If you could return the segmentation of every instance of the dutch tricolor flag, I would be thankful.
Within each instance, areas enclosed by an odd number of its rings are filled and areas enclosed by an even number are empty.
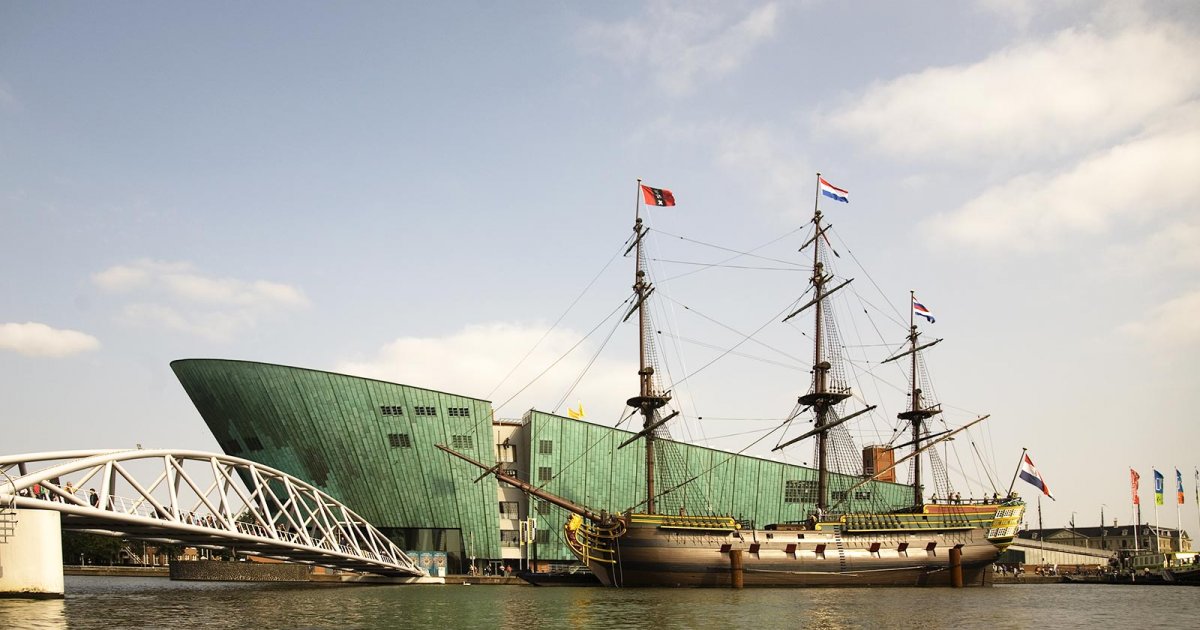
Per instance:
[[[1045,495],[1054,500],[1054,498],[1048,486],[1028,455],[1024,454],[1019,473],[1020,478],[1039,488]]]
[[[834,186],[822,177],[819,177],[819,186],[821,194],[828,197],[844,203],[848,203],[848,191]]]
[[[913,298],[913,313],[918,316],[925,318],[931,323],[935,323],[935,318],[929,310],[914,297]]]

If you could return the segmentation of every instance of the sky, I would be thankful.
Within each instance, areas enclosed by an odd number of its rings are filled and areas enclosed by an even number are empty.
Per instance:
[[[968,494],[987,480],[1005,489],[1026,447],[1057,498],[1041,505],[1046,528],[1131,519],[1129,468],[1142,473],[1143,520],[1152,522],[1151,467],[1169,475],[1161,524],[1174,527],[1171,476],[1181,469],[1188,497],[1181,523],[1195,535],[1200,392],[1200,6],[1191,1],[981,0],[973,2],[675,1],[591,3],[0,2],[0,453],[144,446],[220,451],[168,366],[171,360],[196,357],[244,359],[362,375],[492,400],[500,418],[583,405],[588,421],[615,425],[636,386],[636,326],[616,323],[633,280],[632,261],[622,256],[636,210],[637,180],[675,192],[676,207],[640,210],[647,223],[656,341],[682,419],[671,429],[679,438],[796,464],[812,461],[808,443],[771,453],[775,428],[808,386],[811,347],[802,321],[779,322],[804,292],[810,265],[801,253],[818,173],[850,192],[850,204],[823,204],[840,277],[856,279],[844,293],[843,336],[861,404],[881,405],[851,432],[863,443],[888,442],[904,404],[904,375],[879,363],[904,340],[910,290],[938,317],[922,333],[945,340],[924,357],[950,424],[992,414],[946,461]]]

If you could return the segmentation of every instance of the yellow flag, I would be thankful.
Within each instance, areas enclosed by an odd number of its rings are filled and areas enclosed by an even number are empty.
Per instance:
[[[574,419],[581,419],[585,416],[581,401],[580,401],[578,409],[568,408],[568,417]]]

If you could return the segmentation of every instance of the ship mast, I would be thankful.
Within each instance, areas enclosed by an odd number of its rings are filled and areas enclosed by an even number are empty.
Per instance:
[[[826,286],[831,277],[825,274],[821,256],[821,244],[825,238],[821,222],[822,215],[819,209],[820,189],[820,175],[818,172],[813,221],[815,228],[813,259],[813,274],[810,280],[814,288],[813,304],[815,308],[813,378],[810,392],[800,397],[797,402],[813,409],[815,416],[813,432],[817,432],[817,458],[818,480],[816,508],[820,514],[829,508],[829,476],[828,453],[829,431],[824,428],[829,422],[829,412],[832,407],[850,396],[847,392],[829,390],[829,373],[833,366],[825,357],[824,341],[827,315],[824,299],[829,292]]]
[[[908,338],[909,344],[911,384],[909,409],[898,414],[898,419],[911,423],[914,453],[919,453],[922,448],[921,444],[923,436],[923,422],[940,411],[936,406],[925,408],[922,401],[922,395],[918,375],[918,340],[919,334],[915,321],[915,292],[910,292],[910,322]],[[913,457],[913,505],[919,505],[924,502],[923,493],[921,457]]]
[[[645,437],[646,479],[646,512],[655,514],[655,429],[662,423],[655,420],[657,410],[669,403],[670,397],[657,391],[654,385],[654,369],[651,363],[651,337],[649,333],[650,322],[644,304],[654,288],[646,279],[642,239],[644,235],[640,213],[642,186],[639,178],[638,185],[634,230],[636,266],[634,286],[635,300],[634,308],[638,311],[639,331],[639,395],[628,399],[627,404],[631,407],[638,409],[643,417],[643,428],[641,432]]]

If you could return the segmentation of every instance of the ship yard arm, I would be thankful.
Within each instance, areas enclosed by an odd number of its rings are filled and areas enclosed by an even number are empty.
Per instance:
[[[494,466],[489,466],[441,444],[436,444],[436,448],[465,461],[485,471],[484,475],[493,474],[498,480],[509,484],[533,496],[546,501],[593,522],[601,523],[610,521],[613,517],[605,513],[600,513],[566,499],[545,491],[515,477],[502,473]]]

